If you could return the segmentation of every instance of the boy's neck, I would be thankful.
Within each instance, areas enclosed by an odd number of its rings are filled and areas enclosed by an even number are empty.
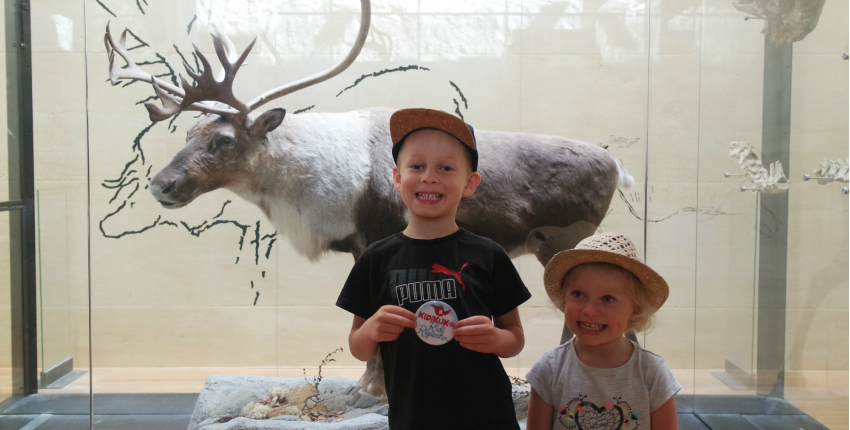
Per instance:
[[[594,368],[616,368],[625,365],[631,357],[634,350],[634,345],[627,338],[623,337],[609,343],[598,345],[588,345],[584,344],[576,337],[574,341],[574,348],[579,359],[585,364]]]
[[[440,238],[448,236],[460,230],[453,217],[441,219],[427,219],[418,217],[411,215],[409,223],[407,227],[402,233],[406,236],[415,239],[427,240]]]

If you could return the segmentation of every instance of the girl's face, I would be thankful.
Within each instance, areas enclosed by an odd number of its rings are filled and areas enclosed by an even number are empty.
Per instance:
[[[629,292],[630,277],[624,271],[592,265],[580,265],[570,271],[564,309],[566,324],[581,343],[591,346],[603,345],[621,340],[631,318],[639,316],[639,310]]]

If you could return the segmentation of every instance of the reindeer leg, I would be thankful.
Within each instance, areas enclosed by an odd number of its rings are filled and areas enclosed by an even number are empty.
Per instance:
[[[554,255],[564,250],[573,249],[582,240],[592,235],[599,226],[586,221],[579,221],[566,227],[548,226],[540,227],[529,232],[526,242],[526,247],[529,252],[534,254],[544,267]],[[572,338],[573,334],[564,323],[560,343],[561,345]]]
[[[367,362],[367,369],[360,379],[351,389],[348,394],[354,394],[347,404],[359,408],[366,408],[387,400],[384,377],[384,369],[380,353]]]
[[[584,221],[578,221],[566,227],[550,226],[540,227],[530,231],[526,240],[526,248],[529,253],[535,254],[539,262],[545,266],[554,255],[564,250],[572,249],[582,240],[594,234],[599,225]]]
[[[358,381],[347,393],[353,395],[347,404],[359,408],[366,408],[387,400],[384,378],[384,370],[380,350],[374,357],[367,361],[367,368],[365,372]],[[350,251],[356,261],[365,249],[362,245],[362,241],[350,240],[352,245]]]

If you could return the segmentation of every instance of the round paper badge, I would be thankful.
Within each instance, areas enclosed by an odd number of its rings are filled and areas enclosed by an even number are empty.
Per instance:
[[[442,345],[448,342],[454,337],[453,332],[455,325],[458,320],[456,312],[446,303],[439,301],[429,301],[420,306],[416,313],[416,318],[417,324],[416,333],[423,341],[431,345]]]

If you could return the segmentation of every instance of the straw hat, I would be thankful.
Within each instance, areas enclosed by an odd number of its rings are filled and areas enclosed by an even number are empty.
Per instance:
[[[581,241],[574,249],[563,251],[555,255],[545,267],[544,278],[544,283],[547,293],[552,301],[556,303],[561,296],[563,279],[572,268],[585,263],[607,263],[619,266],[633,273],[641,282],[645,290],[650,303],[656,310],[662,306],[669,294],[669,289],[665,280],[657,273],[642,262],[632,241],[622,234],[610,232],[588,237]]]

